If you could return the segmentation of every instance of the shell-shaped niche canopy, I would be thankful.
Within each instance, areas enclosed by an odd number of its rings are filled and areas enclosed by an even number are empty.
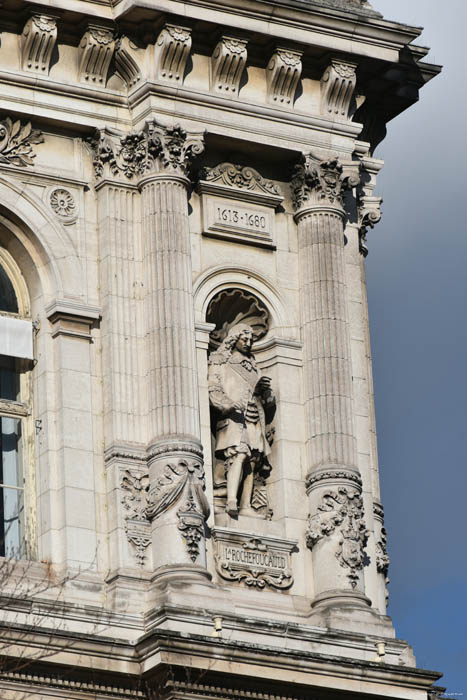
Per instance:
[[[268,331],[270,323],[270,314],[263,302],[252,293],[239,288],[227,288],[217,293],[210,302],[207,310],[206,321],[215,324],[215,328],[210,335],[210,343],[211,349],[217,348],[227,335],[231,327],[239,323],[246,323],[252,327],[255,342],[265,336]]]

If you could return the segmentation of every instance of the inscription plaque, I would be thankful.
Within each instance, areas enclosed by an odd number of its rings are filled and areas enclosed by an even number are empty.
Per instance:
[[[293,575],[291,565],[291,554],[296,548],[296,541],[284,540],[279,538],[263,536],[259,537],[249,534],[223,528],[214,528],[212,532],[215,545],[215,559],[217,572],[221,578],[229,581],[243,583],[247,586],[262,589],[266,586],[279,589],[286,589],[291,587],[293,583]]]

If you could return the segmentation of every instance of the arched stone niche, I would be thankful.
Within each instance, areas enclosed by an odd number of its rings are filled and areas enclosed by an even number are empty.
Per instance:
[[[213,537],[208,542],[208,554],[212,568],[219,572],[219,542],[234,532],[239,539],[246,534],[257,537],[268,547],[278,546],[283,551],[289,551],[290,542],[300,540],[306,530],[307,508],[304,484],[304,421],[301,395],[302,373],[302,353],[297,320],[293,309],[288,308],[273,282],[254,269],[229,266],[219,266],[203,273],[194,283],[194,298],[200,395],[201,432],[204,449],[207,492],[212,508],[208,523],[212,529]],[[270,376],[277,402],[277,411],[272,424],[276,430],[270,458],[271,472],[267,479],[267,489],[269,517],[246,517],[230,518],[225,512],[220,512],[215,497],[216,464],[214,459],[213,438],[211,428],[208,383],[208,360],[210,353],[218,347],[222,335],[231,323],[251,320],[257,338],[252,350],[263,375]],[[293,555],[293,592],[298,592],[305,587],[302,554],[304,547]]]

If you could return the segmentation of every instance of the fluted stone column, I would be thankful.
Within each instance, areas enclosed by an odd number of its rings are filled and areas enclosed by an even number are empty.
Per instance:
[[[188,173],[193,157],[204,150],[201,134],[188,134],[179,127],[165,128],[150,120],[141,131],[125,135],[111,133],[101,134],[94,146],[96,175],[102,182],[109,176],[125,179],[136,185],[141,197],[142,223],[142,285],[144,300],[142,357],[133,360],[142,364],[142,396],[134,399],[146,405],[144,426],[145,438],[145,464],[149,478],[149,488],[144,490],[145,505],[138,509],[138,517],[148,523],[151,541],[153,577],[157,579],[178,578],[199,580],[207,579],[204,524],[209,512],[205,489],[200,429],[192,285],[191,247],[188,220]],[[126,489],[134,476],[125,481]],[[134,434],[139,434],[139,425]]]
[[[361,496],[362,484],[357,464],[356,440],[352,404],[352,373],[346,297],[344,254],[344,212],[342,196],[345,185],[354,184],[344,177],[342,167],[336,159],[321,161],[309,154],[297,168],[292,184],[299,238],[301,327],[304,352],[304,390],[307,424],[307,457],[308,461],[307,488],[310,515],[307,543],[312,552],[315,593],[314,606],[367,605],[369,601],[364,594],[363,569],[363,550],[367,537]]]
[[[150,122],[146,128],[148,153],[150,160],[139,184],[142,193],[144,262],[146,295],[146,330],[147,378],[149,390],[149,432],[148,461],[150,481],[148,515],[152,522],[153,556],[154,570],[160,576],[182,576],[185,581],[188,577],[207,576],[204,536],[204,521],[210,511],[204,493],[203,457],[200,436],[199,402],[192,286],[192,272],[187,193],[189,182],[187,174],[192,158],[203,150],[201,135],[189,135],[178,127],[167,129]]]

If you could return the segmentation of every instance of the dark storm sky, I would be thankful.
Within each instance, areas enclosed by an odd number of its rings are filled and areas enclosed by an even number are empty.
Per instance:
[[[388,135],[375,154],[386,161],[377,192],[384,197],[383,219],[368,237],[370,251],[367,266],[382,493],[392,561],[389,610],[399,638],[407,639],[415,650],[418,666],[443,671],[446,675],[438,684],[446,685],[451,697],[467,700],[467,556],[466,533],[467,507],[467,328],[466,317],[467,285],[467,111],[467,61],[464,54],[467,41],[467,0],[374,0],[372,5],[389,19],[425,27],[417,44],[432,47],[426,61],[443,64],[443,72],[422,90],[419,103],[389,124]]]

